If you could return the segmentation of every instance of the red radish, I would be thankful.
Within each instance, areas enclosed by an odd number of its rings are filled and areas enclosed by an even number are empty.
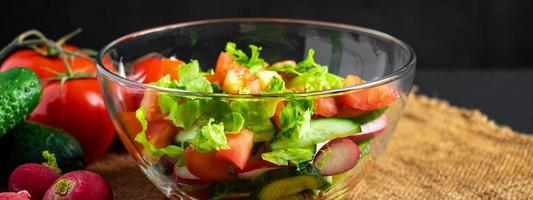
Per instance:
[[[59,168],[57,167],[57,163],[55,159],[55,155],[48,152],[49,151],[45,151],[41,154],[47,161],[47,163],[40,164],[34,163],[29,163],[23,164],[17,167],[10,175],[8,183],[9,191],[13,192],[24,191],[29,192],[34,199],[41,199],[50,186],[54,183],[55,180],[61,176]]]
[[[271,170],[277,168],[276,166],[269,162],[265,161],[261,161],[247,164],[244,169],[241,170],[237,169],[237,175],[239,178],[246,179],[254,179],[258,177],[260,175],[269,170]]]
[[[26,191],[24,190],[17,192],[6,192],[0,193],[0,200],[30,200],[31,195]]]
[[[348,138],[356,142],[364,140],[375,136],[382,132],[386,128],[387,124],[387,119],[386,115],[383,115],[378,118],[374,120],[364,124],[361,127],[362,132],[348,137]]]
[[[190,185],[203,184],[207,183],[207,182],[202,180],[190,173],[190,171],[186,168],[188,167],[177,167],[175,168],[174,169],[174,174],[176,182]]]
[[[10,175],[8,185],[9,191],[14,192],[26,190],[29,192],[34,199],[41,199],[48,189],[60,175],[58,172],[51,168],[40,164],[32,163],[27,163],[17,167]]]
[[[56,180],[52,186],[48,190],[44,196],[42,200],[109,200],[113,199],[110,187],[106,182],[103,177],[93,172],[88,171],[84,170],[80,170],[76,171],[73,171],[65,174]]]
[[[352,140],[344,138],[333,140],[323,146],[316,156],[314,160],[313,165],[320,170],[321,175],[328,176],[339,174],[348,171],[356,165],[359,158],[359,151],[357,146]]]

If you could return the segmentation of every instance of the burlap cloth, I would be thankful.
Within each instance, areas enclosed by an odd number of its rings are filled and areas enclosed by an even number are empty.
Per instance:
[[[452,106],[443,101],[420,96],[411,96],[407,108],[387,149],[371,173],[357,186],[349,199],[533,199],[533,137],[513,132],[510,128],[497,125],[477,110],[468,110]],[[112,154],[89,168],[102,174],[109,182],[114,193],[115,199],[161,199],[165,197],[143,175],[129,156]]]

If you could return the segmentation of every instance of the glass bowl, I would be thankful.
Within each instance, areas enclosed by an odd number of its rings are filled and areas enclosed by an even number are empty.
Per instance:
[[[218,194],[217,198],[272,198],[335,199],[343,197],[359,183],[385,148],[399,120],[411,89],[414,76],[416,59],[414,51],[405,43],[387,34],[361,27],[334,23],[286,19],[247,19],[208,20],[174,24],[133,33],[122,37],[105,46],[98,54],[98,78],[108,110],[119,136],[130,155],[136,160],[144,174],[169,198],[180,199],[206,199]],[[244,127],[254,131],[254,141],[268,141],[252,121],[263,120],[276,135],[277,128],[271,120],[274,111],[266,116],[259,110],[275,110],[279,102],[313,101],[315,107],[323,105],[318,99],[331,99],[338,104],[342,98],[350,97],[353,106],[389,98],[392,94],[393,99],[380,106],[371,109],[338,105],[338,113],[330,119],[357,122],[362,130],[344,138],[357,145],[357,151],[350,151],[337,160],[327,160],[327,166],[344,165],[350,160],[349,168],[333,174],[324,173],[323,166],[316,163],[316,155],[311,162],[291,163],[286,166],[273,166],[245,171],[252,159],[262,160],[254,154],[268,151],[272,144],[267,142],[256,142],[253,150],[244,170],[230,164],[225,160],[213,158],[214,153],[203,153],[198,158],[179,151],[181,147],[187,148],[188,142],[179,138],[186,134],[186,130],[172,125],[162,106],[162,96],[169,97],[180,105],[187,103],[196,104],[207,113],[234,112],[233,104],[244,104],[252,108],[244,112]],[[141,65],[142,60],[152,56],[186,60],[197,59],[204,71],[214,68],[218,56],[229,40],[242,48],[252,44],[262,47],[261,56],[268,64],[287,59],[303,60],[310,49],[314,49],[316,62],[327,66],[329,72],[344,77],[349,74],[356,74],[365,81],[363,83],[335,89],[292,94],[219,94],[195,92],[160,87],[155,85],[142,83],[145,78],[139,71],[162,70],[155,65]],[[208,180],[198,178],[199,171],[216,174],[222,164],[227,171],[224,179]],[[340,154],[330,149],[343,149],[342,145],[334,148],[324,140],[321,144],[313,145],[314,152],[329,152],[334,155]],[[349,127],[341,125],[323,123],[315,134],[330,132]],[[137,137],[143,129],[136,113],[142,106],[148,129],[142,138]],[[194,109],[182,113],[184,120],[199,121],[199,111]],[[143,144],[139,142],[143,137],[148,144]],[[188,165],[193,162],[204,163],[199,165]],[[315,114],[310,127],[315,123]],[[210,157],[205,162],[201,157]],[[166,155],[165,150],[174,152]]]

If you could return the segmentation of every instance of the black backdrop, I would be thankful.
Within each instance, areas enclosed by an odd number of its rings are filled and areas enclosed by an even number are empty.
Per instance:
[[[363,0],[338,1],[334,0],[318,1],[292,1],[216,0],[210,1],[194,0],[190,1],[166,0],[143,1],[139,0],[76,1],[68,0],[5,0],[0,3],[2,7],[0,14],[0,45],[6,44],[19,33],[27,29],[35,28],[54,38],[80,27],[84,28],[84,32],[72,42],[82,46],[97,49],[118,36],[134,31],[161,25],[200,19],[231,17],[276,17],[314,19],[360,25],[380,30],[396,36],[412,45],[417,52],[419,60],[419,69],[453,69],[466,68],[488,69],[500,68],[523,69],[533,65],[531,57],[533,41],[533,1],[527,0]]]

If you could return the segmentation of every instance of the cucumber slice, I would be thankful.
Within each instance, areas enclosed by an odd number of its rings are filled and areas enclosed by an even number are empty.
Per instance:
[[[209,199],[215,200],[219,199],[232,198],[242,198],[249,197],[254,188],[251,180],[241,179],[233,179],[222,182],[216,183],[209,185],[208,189],[209,195]]]
[[[42,92],[42,88],[40,80],[34,72],[26,68],[14,68],[1,73],[0,74],[0,138],[16,125],[19,122],[23,119],[37,106]]]
[[[361,132],[361,128],[359,124],[350,119],[336,118],[322,118],[320,119],[311,120],[310,124],[310,128],[302,137],[297,140],[285,138],[279,138],[271,143],[271,147],[273,150],[287,148],[303,148],[315,145],[316,144],[327,141],[337,138],[341,138]]]
[[[375,110],[369,112],[357,117],[353,118],[353,119],[356,123],[363,124],[367,123],[376,119],[380,117],[388,108],[388,106],[385,106],[385,107]]]
[[[298,171],[296,167],[288,167],[271,170],[266,172],[254,180],[253,183],[258,189],[254,193],[254,197],[265,200],[274,199],[299,199],[299,197],[307,195],[307,191],[316,189],[321,190],[325,190],[330,186],[328,182],[321,177],[318,170],[310,165],[308,165]]]

